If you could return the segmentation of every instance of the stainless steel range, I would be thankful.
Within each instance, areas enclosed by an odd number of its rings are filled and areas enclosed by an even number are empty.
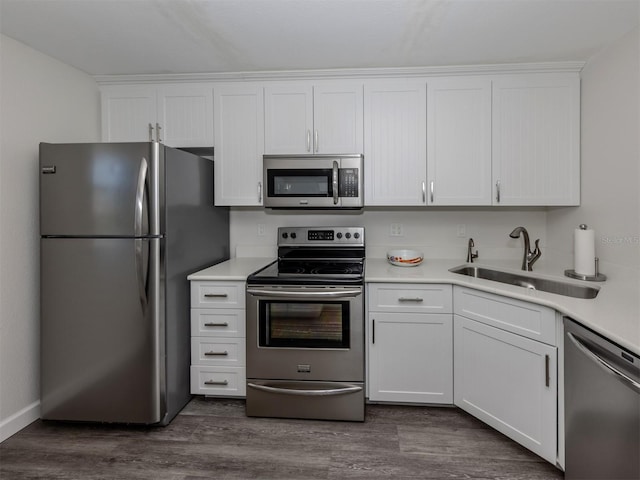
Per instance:
[[[288,227],[278,229],[278,260],[247,278],[247,391],[246,414],[252,416],[364,421],[364,393],[364,229],[360,227]]]

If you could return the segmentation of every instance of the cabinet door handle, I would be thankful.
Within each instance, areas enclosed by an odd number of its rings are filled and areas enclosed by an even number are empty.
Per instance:
[[[311,134],[310,129],[307,130],[306,145],[306,151],[309,152],[310,152],[311,148]]]
[[[434,201],[434,181],[431,181],[430,184],[430,203],[433,203]]]
[[[205,385],[210,385],[227,386],[228,384],[228,380],[218,381],[209,380],[204,382]]]
[[[500,180],[496,181],[496,202],[499,203],[500,203],[500,196],[501,198],[500,189]]]
[[[212,322],[209,322],[204,324],[205,327],[228,327],[230,323],[226,322],[216,323]]]
[[[160,136],[160,131],[162,127],[157,123],[156,124],[156,140],[159,144],[162,140]]]
[[[548,387],[550,386],[550,357],[547,353],[547,355],[545,355],[545,386]]]
[[[258,182],[257,188],[258,198],[258,203],[262,203],[262,182]]]
[[[399,297],[398,300],[400,302],[423,302],[423,298],[417,297]]]
[[[229,356],[228,351],[218,352],[213,351],[209,351],[204,353],[205,356]]]
[[[228,297],[228,294],[226,293],[208,293],[204,294],[205,299],[206,298],[224,298]]]
[[[372,322],[372,344],[375,344],[375,319],[373,319]]]
[[[148,125],[149,133],[149,141],[152,142],[153,140],[153,132],[154,128],[152,124],[153,123],[149,123]]]
[[[426,182],[423,181],[421,184],[422,188],[422,202],[425,203],[426,203]]]
[[[314,132],[314,147],[316,154],[318,151],[318,146],[319,142],[318,137],[318,131],[317,128]]]

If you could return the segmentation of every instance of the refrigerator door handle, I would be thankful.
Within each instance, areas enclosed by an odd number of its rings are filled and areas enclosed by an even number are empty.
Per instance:
[[[148,272],[149,268],[148,261],[149,250],[147,247],[147,256],[144,255],[144,248],[146,240],[139,238],[134,239],[135,249],[135,264],[138,292],[144,318],[147,318],[148,310],[148,298],[147,294]]]
[[[143,222],[146,204],[146,187],[148,171],[148,163],[146,158],[142,157],[139,168],[135,200],[134,229],[134,236],[139,237],[147,232],[143,232]]]

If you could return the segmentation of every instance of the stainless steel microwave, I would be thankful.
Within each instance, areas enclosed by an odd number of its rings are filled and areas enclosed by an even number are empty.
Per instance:
[[[363,207],[363,156],[359,154],[350,155],[263,155],[264,175],[264,206],[268,208],[312,208],[323,209],[344,208],[357,209]]]

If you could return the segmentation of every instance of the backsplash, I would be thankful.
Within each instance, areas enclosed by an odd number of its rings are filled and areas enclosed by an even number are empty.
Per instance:
[[[425,259],[434,258],[459,259],[462,263],[466,258],[468,238],[473,237],[480,259],[514,259],[514,267],[518,268],[523,250],[523,239],[511,239],[508,234],[517,226],[524,226],[529,232],[532,241],[539,238],[543,254],[546,242],[546,210],[542,208],[511,209],[507,208],[453,208],[436,207],[428,209],[366,208],[361,211],[342,211],[338,213],[329,213],[318,211],[300,211],[272,210],[257,208],[231,208],[231,254],[242,257],[253,256],[275,256],[277,228],[283,226],[365,226],[367,256],[371,258],[383,258],[387,250],[394,248],[410,248],[424,251]]]

